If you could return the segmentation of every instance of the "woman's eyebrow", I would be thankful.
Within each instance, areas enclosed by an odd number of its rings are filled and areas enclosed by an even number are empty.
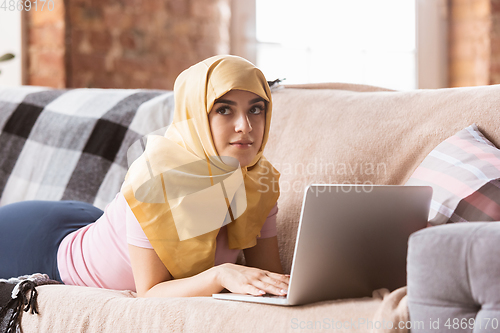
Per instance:
[[[221,103],[232,105],[236,105],[237,103],[233,101],[229,100],[221,99],[217,100],[216,100],[214,104]]]
[[[236,105],[237,103],[233,101],[225,99],[219,99],[215,101],[214,104],[221,103],[232,105]],[[249,101],[249,104],[253,104],[261,101],[265,102],[265,98],[264,100],[262,97],[258,97]]]
[[[258,97],[254,99],[249,102],[249,104],[253,104],[261,101],[266,102],[264,98],[260,97]]]

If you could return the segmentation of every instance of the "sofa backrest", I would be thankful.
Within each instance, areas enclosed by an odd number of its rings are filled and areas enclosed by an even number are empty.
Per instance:
[[[482,133],[500,148],[500,85],[458,88],[405,91],[389,91],[373,87],[348,84],[316,84],[314,85],[288,86],[273,93],[273,116],[268,144],[264,155],[281,173],[280,181],[281,195],[279,200],[278,231],[282,261],[285,271],[290,271],[305,186],[313,183],[331,183],[404,184],[418,166],[432,149],[445,139],[473,123],[477,124]]]

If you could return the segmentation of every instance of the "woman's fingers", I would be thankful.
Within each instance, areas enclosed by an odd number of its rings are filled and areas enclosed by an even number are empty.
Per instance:
[[[288,291],[288,284],[287,280],[283,275],[266,271],[263,271],[259,280],[256,281],[255,285],[268,293],[279,295],[286,295]]]
[[[290,276],[290,275],[281,274],[272,272],[267,272],[267,275],[275,279],[283,282],[287,284],[287,285],[289,284]]]
[[[273,279],[277,281],[281,287],[286,288],[288,288],[290,277],[285,275],[271,272],[267,272],[267,274],[266,274],[268,277]]]
[[[218,280],[221,286],[235,293],[245,293],[258,296],[268,293],[278,295],[287,295],[290,276],[288,275],[280,274],[256,268],[227,263],[219,266],[218,276]]]
[[[272,284],[260,280],[255,282],[255,285],[262,290],[270,294],[281,295],[286,295],[287,291],[286,289],[282,288]]]
[[[253,295],[256,296],[260,296],[266,293],[265,291],[260,288],[257,287],[253,285],[249,285],[249,287],[250,291],[248,293]]]

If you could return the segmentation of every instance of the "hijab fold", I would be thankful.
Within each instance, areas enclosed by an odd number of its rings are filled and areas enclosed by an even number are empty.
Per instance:
[[[270,211],[279,198],[279,173],[262,154],[268,139],[272,110],[272,101],[269,87],[263,73],[250,62],[240,57],[225,55],[211,57],[183,71],[178,77],[174,85],[175,103],[174,118],[164,135],[147,135],[144,152],[130,165],[121,190],[126,200],[160,259],[174,278],[183,278],[195,275],[214,266],[217,235],[221,227],[227,225],[229,249],[245,249],[256,245],[256,239]],[[253,160],[248,166],[240,167],[236,159],[228,156],[219,156],[213,142],[208,115],[216,100],[228,92],[235,89],[253,92],[267,101],[266,122],[262,145]]]

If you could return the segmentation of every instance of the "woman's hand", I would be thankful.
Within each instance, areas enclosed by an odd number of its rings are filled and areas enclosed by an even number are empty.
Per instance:
[[[247,294],[258,296],[267,293],[278,295],[287,295],[289,280],[289,275],[280,274],[256,268],[229,263],[226,263],[215,267],[218,267],[218,281],[221,286],[234,293]]]

